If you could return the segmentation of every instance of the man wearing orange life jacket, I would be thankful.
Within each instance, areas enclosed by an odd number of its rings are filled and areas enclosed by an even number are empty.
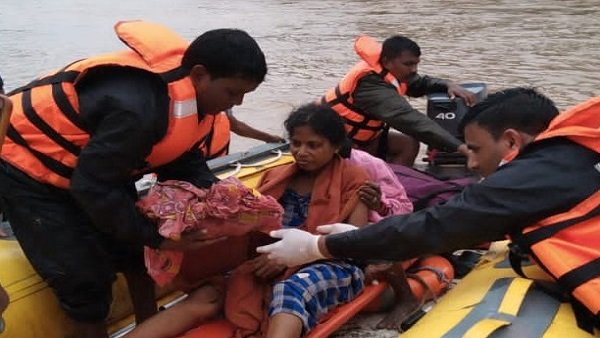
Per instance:
[[[450,152],[459,151],[466,156],[467,150],[465,145],[428,117],[412,107],[403,96],[418,97],[435,92],[448,92],[451,98],[460,97],[470,106],[475,100],[473,93],[450,81],[417,74],[417,67],[420,61],[420,47],[412,40],[403,36],[393,36],[384,41],[383,45],[368,36],[360,36],[355,42],[355,50],[362,60],[354,66],[335,88],[330,89],[322,99],[322,103],[327,103],[345,119],[347,132],[356,146],[391,163],[398,163],[411,166],[419,150],[419,142],[423,142],[437,149]],[[388,133],[388,126],[404,133],[392,132]]]
[[[559,115],[552,102],[532,89],[512,88],[492,95],[472,108],[463,119],[461,127],[470,150],[468,166],[487,177],[479,183],[466,187],[463,192],[443,204],[411,214],[391,217],[356,231],[346,224],[337,224],[326,227],[330,235],[320,237],[299,231],[279,231],[271,235],[284,239],[268,247],[259,248],[259,252],[269,252],[272,259],[290,265],[302,264],[325,257],[368,259],[402,260],[429,253],[447,252],[489,241],[500,240],[509,235],[513,241],[513,246],[528,254],[555,280],[562,291],[571,296],[580,327],[589,331],[599,324],[600,306],[600,196],[600,97],[593,98]]]
[[[42,77],[10,93],[14,108],[0,163],[0,196],[18,240],[35,269],[55,291],[62,307],[77,324],[75,329],[77,337],[107,337],[104,322],[111,304],[111,286],[117,271],[124,271],[133,294],[137,320],[141,321],[156,310],[151,292],[135,297],[136,291],[153,289],[146,276],[142,256],[143,245],[158,248],[180,250],[194,249],[207,243],[200,233],[185,234],[180,241],[165,240],[157,232],[155,224],[138,212],[134,205],[137,198],[133,183],[145,172],[156,172],[159,180],[174,179],[189,181],[198,186],[210,186],[216,179],[208,169],[198,146],[210,131],[214,114],[242,103],[245,94],[252,91],[263,81],[267,70],[264,55],[254,39],[241,30],[219,29],[206,32],[190,43],[162,25],[141,21],[119,22],[115,27],[118,38],[128,46],[126,50],[77,61],[58,71]]]

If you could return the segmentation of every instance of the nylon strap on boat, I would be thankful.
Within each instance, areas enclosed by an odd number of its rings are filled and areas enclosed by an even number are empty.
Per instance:
[[[494,282],[481,300],[462,320],[443,336],[443,338],[482,337],[488,337],[493,334],[493,338],[523,337],[534,338],[542,337],[554,318],[560,306],[560,302],[534,287],[531,287],[532,281],[520,278],[500,278]]]
[[[504,326],[510,325],[510,321],[497,319],[488,318],[482,320],[477,323],[472,327],[465,333],[464,338],[479,338],[488,337],[494,332],[500,328]]]
[[[527,279],[515,278],[510,284],[507,291],[506,290],[506,295],[503,299],[498,309],[498,313],[508,314],[513,316],[517,316],[522,303],[525,298],[527,292],[533,281]],[[510,295],[510,297],[506,296]]]

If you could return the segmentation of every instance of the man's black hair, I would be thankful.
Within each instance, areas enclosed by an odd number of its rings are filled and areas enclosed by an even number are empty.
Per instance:
[[[204,33],[198,37],[193,41],[185,52],[182,61],[182,66],[186,69],[191,70],[193,66],[201,64],[207,69],[212,78],[233,77],[237,77],[253,81],[260,84],[264,79],[267,72],[267,67],[264,55],[256,41],[248,34],[244,31],[237,29],[215,29]]]
[[[559,112],[553,101],[543,95],[533,88],[519,87],[515,87],[493,93],[484,100],[471,108],[469,110],[462,119],[459,125],[459,130],[463,133],[466,126],[470,124],[475,123],[487,130],[496,140],[500,137],[504,131],[510,128],[532,135],[537,135],[547,128],[551,120],[558,115]]]
[[[344,120],[329,106],[316,103],[308,103],[292,111],[284,123],[286,130],[291,138],[296,127],[309,126],[317,134],[324,137],[330,141],[332,145],[339,146],[343,145],[346,135],[344,127]]]
[[[382,47],[382,51],[380,57],[380,62],[384,60],[391,60],[401,55],[402,52],[407,51],[411,52],[414,56],[421,57],[421,52],[420,48],[416,42],[404,36],[397,35],[389,38],[384,41]]]

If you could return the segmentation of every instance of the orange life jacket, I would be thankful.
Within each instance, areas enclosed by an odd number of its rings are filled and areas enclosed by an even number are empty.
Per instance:
[[[598,319],[600,315],[600,190],[568,211],[549,217],[523,229],[521,233],[512,235],[513,246],[517,251],[522,250],[529,255],[556,280],[561,289],[569,293]],[[544,132],[537,136],[536,141],[557,137],[565,137],[579,144],[596,152],[600,153],[600,97],[596,97],[572,108],[558,115]],[[521,273],[519,265],[515,269]],[[600,172],[600,163],[597,168]]]
[[[207,160],[208,160],[227,155],[229,153],[230,137],[230,122],[226,112],[221,112],[214,117],[213,126],[211,130],[200,147],[201,150]]]
[[[157,24],[141,21],[117,22],[115,29],[117,35],[130,49],[77,61],[60,70],[40,78],[23,87],[13,91],[11,98],[14,104],[14,111],[12,115],[6,141],[1,154],[2,159],[10,163],[38,181],[66,189],[82,148],[89,142],[90,135],[83,126],[79,114],[79,105],[75,86],[90,69],[106,65],[134,67],[158,74],[168,85],[168,94],[170,98],[168,127],[164,138],[152,148],[151,154],[145,159],[148,165],[147,170],[169,163],[203,140],[212,127],[213,117],[208,115],[199,118],[197,108],[195,90],[190,78],[180,67],[182,57],[189,43],[172,31]]]
[[[345,76],[337,86],[329,90],[322,99],[321,102],[329,105],[346,121],[346,131],[353,141],[358,144],[364,144],[380,136],[385,125],[382,121],[370,118],[368,112],[363,111],[354,105],[354,100],[353,95],[359,80],[365,76],[371,74],[378,74],[388,83],[394,85],[397,89],[399,95],[405,95],[407,88],[406,83],[399,83],[397,79],[390,73],[382,67],[379,61],[382,49],[382,45],[369,36],[361,36],[356,39],[354,48],[356,52],[362,60],[355,65]]]

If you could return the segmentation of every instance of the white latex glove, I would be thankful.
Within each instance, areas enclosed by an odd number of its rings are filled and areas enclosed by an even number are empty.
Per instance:
[[[355,226],[350,224],[342,223],[336,223],[332,224],[324,225],[317,227],[317,231],[322,234],[336,234],[354,230],[358,229],[359,228]]]
[[[273,260],[277,263],[286,265],[290,267],[301,265],[325,258],[318,249],[318,243],[319,235],[313,235],[308,232],[296,229],[283,229],[270,232],[270,236],[274,238],[281,238],[281,240],[275,243],[257,248],[257,252],[267,254],[269,259]]]

